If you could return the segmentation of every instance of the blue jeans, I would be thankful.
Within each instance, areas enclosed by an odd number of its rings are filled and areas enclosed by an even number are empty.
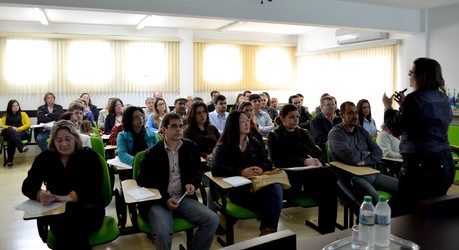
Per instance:
[[[371,174],[373,175],[357,176],[352,176],[351,179],[354,188],[356,188],[359,193],[365,195],[370,195],[374,204],[376,204],[379,200],[379,193],[375,190],[383,191],[387,192],[393,195],[396,195],[398,190],[398,179],[382,174]]]
[[[36,138],[36,141],[38,145],[42,152],[46,150],[48,146],[47,142],[46,144],[46,139],[50,137],[50,130],[44,130],[40,132],[39,132]]]
[[[173,230],[173,215],[178,216],[198,226],[198,230],[194,235],[191,241],[190,249],[203,250],[210,249],[217,228],[219,224],[219,217],[217,214],[206,207],[201,203],[191,198],[186,197],[181,202],[179,206],[176,210],[170,210],[163,206],[158,204],[151,205],[148,215],[148,220],[152,230],[152,239],[157,250],[171,250]]]
[[[278,223],[282,207],[283,197],[283,192],[282,187],[278,184],[275,184],[264,187],[253,194],[250,190],[250,186],[248,185],[232,190],[229,194],[231,201],[241,206],[253,211],[258,214],[261,222],[260,225],[260,230],[267,228],[274,228],[277,232]]]

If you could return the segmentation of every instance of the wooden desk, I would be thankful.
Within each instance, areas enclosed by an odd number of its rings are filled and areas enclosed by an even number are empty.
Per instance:
[[[42,217],[50,216],[55,215],[62,214],[65,212],[66,208],[66,204],[65,202],[61,202],[64,204],[59,207],[55,209],[42,213],[34,215],[31,215],[26,212],[24,212],[24,214],[23,219],[25,220],[36,219]]]
[[[369,167],[362,166],[360,167],[348,165],[340,162],[330,162],[330,165],[341,169],[350,173],[354,175],[358,175],[359,176],[375,174],[379,173],[381,172],[377,170]]]
[[[127,179],[122,181],[121,184],[123,192],[124,198],[125,203],[129,204],[147,201],[160,199],[162,197],[159,191],[159,190],[151,188],[146,188],[150,191],[155,194],[155,196],[150,198],[139,200],[137,200],[132,197],[128,194],[128,192],[135,189],[140,188],[137,184],[136,180],[131,179]]]
[[[233,188],[232,186],[224,181],[222,180],[227,177],[214,177],[210,171],[209,171],[205,173],[206,176],[213,181],[220,187],[223,189],[228,189]]]
[[[396,158],[384,157],[381,159],[383,160],[395,162],[403,163],[403,159]]]

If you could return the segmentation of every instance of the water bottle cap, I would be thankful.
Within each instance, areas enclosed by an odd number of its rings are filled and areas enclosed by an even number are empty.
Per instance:
[[[364,196],[364,201],[367,202],[372,202],[372,197],[370,196]]]
[[[387,202],[387,198],[384,196],[379,196],[379,202]]]

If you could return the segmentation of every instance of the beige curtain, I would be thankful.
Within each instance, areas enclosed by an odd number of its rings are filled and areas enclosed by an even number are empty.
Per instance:
[[[296,47],[292,46],[272,45],[248,45],[215,43],[207,42],[194,42],[194,92],[207,92],[216,89],[220,91],[239,91],[247,89],[254,90],[283,90],[290,89],[295,81],[296,63],[295,51]]]
[[[77,93],[88,92],[93,93],[122,92],[130,93],[137,92],[151,92],[155,90],[175,92],[179,90],[179,42],[133,41],[107,40],[67,39],[0,38],[0,86],[4,95],[13,93],[22,94],[44,93],[50,90],[57,93]]]

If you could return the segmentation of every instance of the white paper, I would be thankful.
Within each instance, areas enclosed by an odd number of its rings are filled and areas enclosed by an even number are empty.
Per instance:
[[[118,156],[112,159],[107,160],[107,163],[116,167],[121,168],[128,169],[132,169],[132,166],[125,163],[121,162]]]
[[[126,193],[136,200],[142,200],[154,197],[156,194],[143,187],[140,187],[135,189],[127,191],[126,192]]]
[[[188,193],[184,193],[178,201],[179,204],[187,194]]]
[[[234,187],[242,186],[243,185],[250,184],[251,182],[252,181],[244,177],[240,176],[234,176],[232,177],[228,177],[223,179],[223,181]]]
[[[284,170],[295,171],[300,171],[310,169],[319,168],[322,166],[317,166],[312,165],[308,166],[295,167],[285,168],[280,168]]]
[[[55,209],[60,207],[65,204],[61,202],[54,202],[50,204],[46,205],[44,205],[37,201],[29,199],[16,206],[15,209],[20,210],[21,210],[32,216],[47,212]]]

